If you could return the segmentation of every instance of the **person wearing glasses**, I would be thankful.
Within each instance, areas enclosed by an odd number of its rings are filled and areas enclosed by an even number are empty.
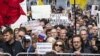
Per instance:
[[[90,53],[92,52],[88,49],[84,47],[83,39],[82,39],[80,35],[75,35],[74,37],[73,35],[72,42],[72,47],[69,51],[68,49],[68,53],[75,53],[76,55],[80,55],[82,53]]]
[[[54,52],[59,53],[63,53],[64,51],[64,42],[61,40],[57,40],[53,46],[53,48]]]

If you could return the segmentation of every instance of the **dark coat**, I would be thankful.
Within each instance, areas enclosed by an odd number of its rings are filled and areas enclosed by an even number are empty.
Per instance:
[[[17,41],[14,41],[12,44],[4,43],[3,48],[4,52],[9,53],[13,56],[16,56],[16,54],[23,51],[23,49],[21,43]]]
[[[90,50],[86,48],[82,48],[80,52],[81,53],[91,53],[91,51]],[[76,51],[73,49],[71,49],[66,52],[68,53],[74,53]],[[77,56],[75,55],[66,55],[69,56]],[[82,55],[85,56],[89,56],[87,55]]]

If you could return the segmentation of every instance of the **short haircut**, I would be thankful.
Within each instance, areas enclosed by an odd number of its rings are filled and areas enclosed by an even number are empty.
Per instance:
[[[61,24],[59,25],[55,25],[54,28],[57,29],[57,27],[62,28],[60,29],[65,29],[65,26]]]
[[[25,27],[21,27],[17,30],[20,31],[26,32],[25,33],[26,35],[27,32]]]
[[[80,30],[80,35],[82,31],[86,31],[86,33],[88,33],[87,30],[84,29]]]
[[[79,35],[74,35],[72,39],[72,47],[73,45],[73,39],[77,37],[79,37],[82,44],[81,46],[83,49],[84,45],[83,40],[81,36]],[[73,48],[74,48],[74,47],[73,46]]]
[[[51,31],[51,29],[47,29],[46,32],[46,34]]]
[[[12,28],[8,27],[3,31],[3,35],[4,34],[8,32],[11,34],[13,34],[13,32]]]

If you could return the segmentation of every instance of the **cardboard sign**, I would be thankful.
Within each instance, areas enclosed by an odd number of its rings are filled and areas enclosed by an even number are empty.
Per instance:
[[[46,43],[36,43],[36,47],[37,45],[36,49],[38,54],[46,54],[44,53],[52,51],[52,43],[48,43],[44,42]]]
[[[32,21],[26,22],[21,25],[23,27],[30,28],[31,31],[32,29],[32,33],[38,33],[38,34],[43,32],[44,31],[43,28],[38,20],[36,20]],[[23,20],[22,19],[22,21],[23,21]]]
[[[44,31],[42,26],[35,26],[37,27],[33,26],[32,29],[32,33],[39,33],[37,34],[42,33],[44,32],[42,31]]]
[[[46,18],[50,18],[51,10],[51,6],[49,5],[33,5],[35,6],[31,6],[32,14],[32,18],[37,19]]]

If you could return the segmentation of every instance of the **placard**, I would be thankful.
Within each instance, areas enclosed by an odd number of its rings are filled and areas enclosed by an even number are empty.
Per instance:
[[[48,43],[44,42],[46,43],[36,43],[36,47],[37,45],[36,49],[38,54],[46,54],[46,52],[48,52],[52,51],[52,43]]]
[[[32,18],[37,19],[46,18],[50,18],[51,10],[51,6],[49,5],[33,5],[35,6],[31,6],[32,14]]]
[[[44,32],[43,28],[40,23],[40,21],[36,20],[32,21],[26,22],[21,25],[23,27],[30,28],[31,31],[32,29],[32,33],[39,33],[37,34]]]
[[[67,15],[59,14],[51,14],[51,18],[50,16],[51,20],[50,18],[50,24],[54,26],[54,25],[58,25],[61,24],[65,26],[69,26],[71,23],[71,21],[69,20]]]
[[[91,14],[92,15],[97,15],[98,9],[98,5],[92,5]]]

